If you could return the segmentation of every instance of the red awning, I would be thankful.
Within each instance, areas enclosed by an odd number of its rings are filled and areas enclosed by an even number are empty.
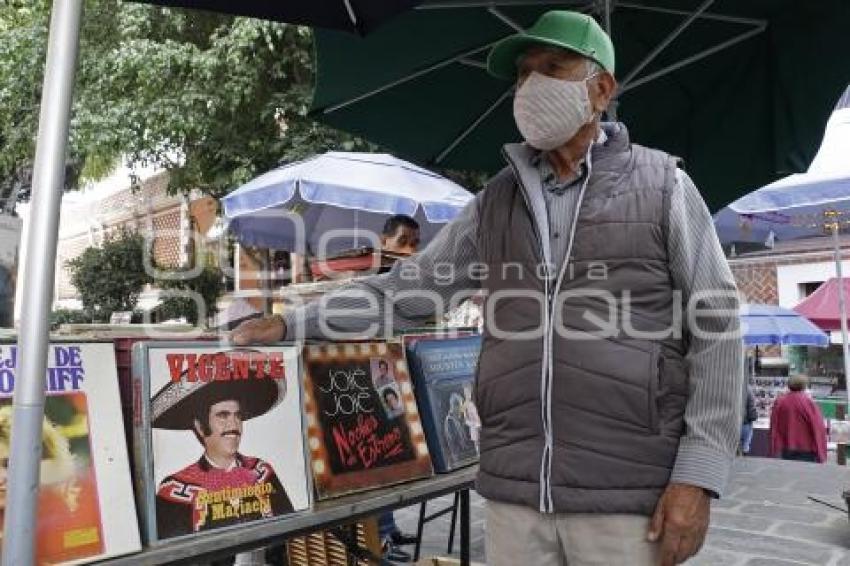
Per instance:
[[[841,326],[839,303],[839,290],[838,279],[832,278],[825,282],[813,293],[793,308],[794,311],[804,316],[821,329],[827,331],[840,330]],[[848,311],[850,311],[850,279],[842,278],[844,295]]]

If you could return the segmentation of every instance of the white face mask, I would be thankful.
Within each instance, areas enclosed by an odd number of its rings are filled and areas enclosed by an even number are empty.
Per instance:
[[[551,150],[564,144],[574,136],[582,126],[590,122],[594,115],[586,83],[591,77],[577,81],[569,81],[550,77],[534,71],[530,74],[516,92],[513,105],[514,116],[518,129],[525,139],[532,147],[542,150]]]

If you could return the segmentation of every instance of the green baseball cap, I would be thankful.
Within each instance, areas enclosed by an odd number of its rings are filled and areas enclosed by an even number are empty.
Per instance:
[[[488,72],[495,77],[506,80],[515,80],[517,68],[516,64],[519,56],[532,46],[549,46],[566,49],[575,52],[596,62],[607,71],[613,74],[615,69],[615,54],[613,44],[609,36],[591,16],[571,11],[556,10],[544,13],[530,29],[505,38],[494,45],[489,54],[487,61]]]

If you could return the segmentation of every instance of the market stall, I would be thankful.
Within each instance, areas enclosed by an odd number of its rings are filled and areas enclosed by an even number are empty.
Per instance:
[[[448,494],[459,492],[461,496],[460,525],[460,555],[462,564],[469,564],[469,490],[473,489],[477,467],[469,467],[450,474],[442,475],[406,484],[403,490],[391,488],[343,497],[332,502],[319,504],[312,509],[289,517],[260,523],[252,526],[223,532],[205,534],[191,539],[174,542],[164,546],[148,548],[140,553],[101,562],[113,566],[150,566],[163,564],[195,564],[200,560],[211,560],[230,556],[234,553],[266,545],[304,533],[350,523],[359,518],[374,515],[382,511],[402,508]]]
[[[462,560],[468,559],[469,491],[474,480],[478,455],[477,416],[470,394],[481,340],[475,334],[418,332],[387,342],[285,344],[240,349],[216,340],[187,341],[181,332],[166,333],[169,325],[139,330],[87,325],[52,338],[47,372],[46,439],[41,465],[40,505],[54,509],[36,521],[37,563],[103,560],[120,564],[161,564],[227,556],[273,543],[279,556],[287,551],[287,540],[318,528],[330,529],[378,512],[418,503],[450,493],[459,494]],[[11,398],[20,365],[19,350],[10,337],[0,344],[0,428],[10,424]],[[370,551],[334,532],[353,554]],[[239,414],[217,421],[220,412]]]
[[[775,398],[787,391],[787,381],[789,374],[789,364],[783,359],[764,359],[758,347],[771,346],[781,346],[790,349],[797,347],[809,347],[822,348],[828,345],[829,339],[828,335],[803,316],[791,310],[776,305],[746,304],[741,306],[741,316],[743,343],[749,349],[747,357],[747,383],[753,394],[759,418],[753,425],[753,437],[750,454],[756,456],[769,456],[769,422],[771,409]]]

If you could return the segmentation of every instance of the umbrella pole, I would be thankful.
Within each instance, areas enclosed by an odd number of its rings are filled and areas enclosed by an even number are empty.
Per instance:
[[[354,244],[353,249],[358,249],[359,245],[359,212],[356,208],[354,211]]]
[[[35,562],[34,548],[42,441],[42,423],[44,418],[45,384],[49,336],[48,320],[52,297],[60,210],[71,107],[82,10],[82,0],[53,0],[34,165],[32,203],[26,242],[27,251],[23,274],[21,322],[18,339],[18,369],[13,402],[13,423],[7,483],[9,489],[5,512],[2,557],[3,566],[29,565]]]
[[[836,273],[838,281],[838,294],[842,336],[843,359],[845,379],[845,388],[848,399],[848,403],[850,403],[850,355],[848,343],[848,329],[844,291],[843,283],[842,264],[840,248],[839,231],[839,225],[837,221],[832,224],[832,228]]]

